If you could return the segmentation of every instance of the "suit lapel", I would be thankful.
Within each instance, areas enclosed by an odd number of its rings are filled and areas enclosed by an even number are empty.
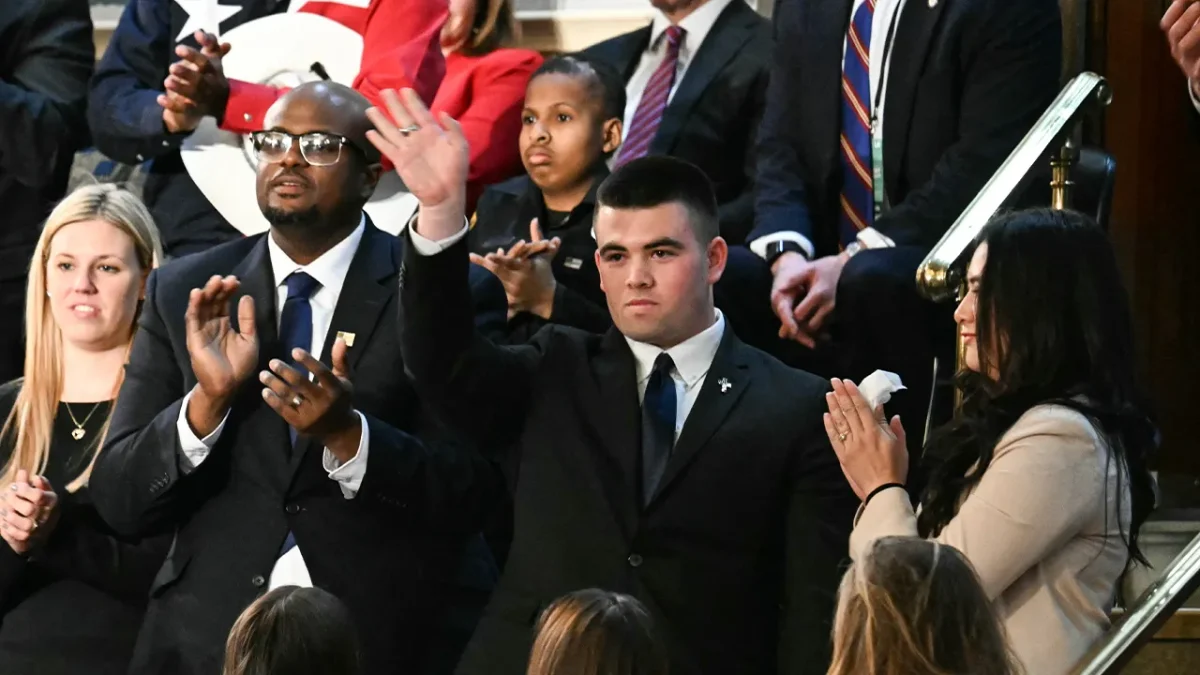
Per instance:
[[[731,60],[735,57],[752,35],[754,12],[741,0],[733,0],[720,15],[687,68],[684,76],[665,111],[659,127],[649,149],[649,154],[669,154],[673,147],[690,113],[709,86]],[[647,28],[647,45],[650,32]]]
[[[332,348],[338,333],[353,334],[353,343],[347,351],[347,366],[352,374],[377,327],[388,301],[398,288],[396,283],[397,269],[393,257],[393,239],[376,228],[368,217],[363,237],[349,266],[325,340],[320,361],[328,367],[332,366]],[[314,439],[306,437],[300,440],[291,460],[290,475],[294,476],[304,457],[314,448],[320,449]]]
[[[746,348],[727,327],[696,401],[687,417],[650,507],[660,500],[705,446],[751,385],[751,372],[745,352]]]
[[[884,177],[888,195],[897,194],[897,182],[907,145],[917,85],[924,68],[938,20],[948,2],[927,3],[916,0],[908,0],[903,4],[894,40],[887,79],[883,121],[884,141]]]
[[[641,411],[638,398],[635,359],[624,338],[616,328],[611,328],[603,338],[600,351],[592,361],[592,369],[600,400],[598,410],[584,410],[584,418],[594,420],[606,451],[610,458],[616,462],[622,479],[621,489],[614,492],[607,489],[615,513],[623,514],[622,523],[633,523],[640,498],[638,494],[641,470],[639,463],[641,423]]]
[[[610,48],[597,52],[597,56],[609,62],[620,74],[624,82],[628,82],[636,69],[642,55],[649,46],[652,26],[649,25],[643,28],[629,33],[614,39]]]
[[[789,94],[798,98],[794,104],[805,106],[808,111],[804,117],[807,128],[804,133],[815,139],[827,139],[814,163],[818,174],[827,186],[840,182],[840,164],[838,160],[842,95],[843,50],[849,25],[853,0],[825,0],[801,4],[801,35],[795,39],[802,39],[799,63],[784,66],[799,69],[803,74],[799,88]],[[780,31],[789,30],[787,26],[780,26]]]
[[[271,466],[271,478],[281,490],[284,486],[277,483],[286,475],[288,450],[290,442],[287,423],[262,402],[258,373],[268,369],[269,360],[280,356],[281,347],[276,322],[276,285],[267,245],[268,234],[264,234],[233,273],[241,282],[239,292],[231,301],[230,316],[240,332],[245,329],[237,323],[237,305],[243,295],[252,297],[255,303],[255,327],[259,342],[258,364],[252,380],[244,385],[239,396],[243,415],[250,416],[264,415],[262,423],[267,425],[266,437],[270,439],[269,447],[259,454],[261,459]]]

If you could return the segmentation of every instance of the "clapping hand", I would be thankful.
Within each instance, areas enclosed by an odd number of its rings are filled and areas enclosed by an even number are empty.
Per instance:
[[[399,95],[390,89],[381,93],[387,109],[371,108],[366,113],[376,129],[367,132],[368,139],[392,164],[408,190],[419,200],[418,231],[422,236],[435,240],[446,239],[464,228],[465,197],[469,158],[469,146],[458,123],[443,112],[437,120],[413,90],[405,89]]]
[[[43,543],[53,530],[59,518],[58,498],[48,481],[42,476],[29,477],[27,470],[19,470],[14,482],[5,488],[0,496],[0,534],[14,552],[24,555]]]
[[[261,371],[258,378],[264,387],[262,395],[267,404],[300,434],[312,436],[320,441],[343,463],[352,458],[357,452],[361,434],[361,425],[352,404],[352,389],[345,360],[347,349],[346,342],[339,337],[334,343],[331,354],[332,371],[303,349],[294,349],[292,355],[295,361],[307,371],[293,367],[278,359],[273,359],[269,364],[270,370]]]
[[[470,257],[471,261],[487,269],[500,279],[506,291],[510,318],[518,312],[528,312],[550,320],[557,283],[550,265],[562,243],[558,237],[547,240],[543,238],[536,217],[530,223],[530,242],[520,240],[506,252],[501,249],[483,256],[472,253]]]
[[[872,411],[869,403],[852,381],[834,378],[832,382],[833,391],[825,395],[829,412],[823,415],[825,429],[840,462],[843,472],[860,499],[864,499],[880,486],[892,483],[905,484],[908,472],[908,456],[905,440],[905,432],[898,416],[887,422],[881,405]]]
[[[1200,4],[1193,0],[1175,0],[1164,15],[1160,23],[1161,30],[1166,34],[1169,48],[1172,56],[1189,81],[1189,85],[1200,99]]]
[[[197,384],[187,410],[188,421],[199,437],[203,438],[217,429],[239,387],[252,376],[258,357],[258,341],[255,326],[255,309],[253,297],[244,295],[238,303],[238,320],[240,332],[233,329],[229,314],[229,302],[241,285],[237,278],[213,276],[203,288],[191,290],[185,322],[187,334],[186,343]]]
[[[157,101],[164,111],[164,122],[170,132],[193,131],[205,115],[219,119],[223,116],[230,92],[229,83],[223,72],[222,59],[231,49],[230,43],[220,43],[216,36],[199,29],[195,34],[200,50],[184,45],[176,47],[176,54],[181,60],[171,65],[168,76],[164,81],[165,93],[159,96]]]

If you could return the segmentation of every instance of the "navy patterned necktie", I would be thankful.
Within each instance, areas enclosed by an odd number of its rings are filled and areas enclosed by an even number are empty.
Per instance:
[[[284,351],[283,360],[289,365],[306,371],[297,364],[291,352],[297,347],[311,353],[313,338],[313,318],[310,298],[320,285],[318,281],[303,271],[295,271],[286,278],[285,282],[288,292],[281,314],[280,327],[280,340]],[[281,556],[296,545],[293,533],[289,531],[280,552]],[[296,444],[298,435],[295,429],[289,426],[289,435],[293,452]]]
[[[654,495],[669,460],[674,443],[677,412],[677,400],[675,384],[670,372],[674,369],[673,359],[664,351],[656,358],[645,392],[642,405],[642,431],[643,505],[648,505]]]

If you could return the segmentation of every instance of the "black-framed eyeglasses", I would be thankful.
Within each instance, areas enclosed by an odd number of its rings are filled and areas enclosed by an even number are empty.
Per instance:
[[[340,160],[343,146],[355,148],[353,142],[343,136],[326,132],[310,132],[298,135],[278,130],[266,130],[250,133],[250,140],[258,161],[273,163],[282,161],[290,150],[294,142],[298,141],[302,157],[311,166],[329,166],[335,164]]]

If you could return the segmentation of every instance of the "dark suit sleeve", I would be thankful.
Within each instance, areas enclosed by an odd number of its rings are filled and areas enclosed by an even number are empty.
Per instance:
[[[0,89],[0,169],[26,186],[39,187],[53,180],[63,162],[69,163],[74,152],[87,142],[85,114],[89,78],[92,73],[95,55],[89,6],[86,0],[45,0],[26,4],[35,14],[24,21],[15,21],[11,32],[22,31],[19,35],[6,35],[5,50],[12,50],[12,55],[6,58]]]
[[[733,199],[719,205],[720,233],[730,244],[742,244],[748,241],[748,237],[755,224],[755,193],[758,153],[756,142],[761,129],[765,110],[770,76],[769,67],[763,67],[751,88],[745,104],[738,119],[750,127],[745,137],[743,164],[745,180],[742,191]]]
[[[849,486],[823,428],[824,391],[815,388],[792,400],[806,402],[801,410],[794,411],[796,418],[805,420],[805,428],[799,437],[797,459],[793,466],[792,491],[787,517],[787,537],[785,553],[783,612],[778,643],[780,675],[824,675],[829,664],[831,631],[839,583],[848,561],[849,537],[858,500]]]
[[[908,194],[903,201],[881,215],[874,226],[898,245],[918,245],[930,250],[965,209],[1058,94],[1061,65],[1061,17],[1058,3],[1041,0],[992,0],[989,12],[963,33],[962,42],[969,51],[957,121],[958,139],[940,158],[929,181]]]
[[[160,536],[137,541],[123,539],[110,534],[96,512],[89,506],[78,506],[64,513],[44,550],[35,555],[36,564],[43,565],[63,577],[75,579],[135,606],[145,603],[151,582],[161,566],[170,543],[170,536]]]
[[[560,282],[556,287],[550,320],[555,324],[568,326],[595,333],[602,333],[608,330],[612,325],[612,319],[607,306],[600,306],[580,293],[568,287]]]
[[[147,285],[146,297],[105,446],[95,464],[89,485],[96,508],[105,521],[117,532],[127,536],[138,537],[170,530],[192,510],[200,498],[197,490],[220,463],[210,458],[186,475],[179,465],[180,444],[177,425],[185,393],[185,382],[170,344],[157,291],[159,278],[163,270],[152,272]],[[222,438],[213,450],[214,454],[223,451]]]
[[[96,147],[107,156],[128,164],[135,164],[174,152],[188,134],[168,134],[162,119],[162,110],[156,101],[168,72],[172,40],[169,11],[171,0],[129,0],[93,78],[87,112],[88,124]]]
[[[527,345],[500,348],[479,333],[473,318],[466,237],[447,249],[433,256],[420,255],[409,240],[401,273],[400,331],[403,361],[418,394],[439,422],[477,443],[484,450],[499,452],[511,445],[521,431],[533,388],[534,373],[550,333],[545,330]]]

